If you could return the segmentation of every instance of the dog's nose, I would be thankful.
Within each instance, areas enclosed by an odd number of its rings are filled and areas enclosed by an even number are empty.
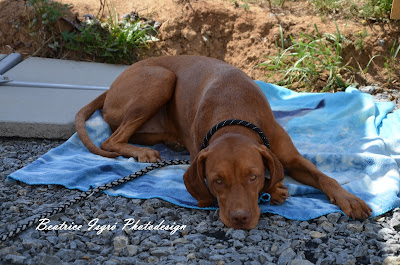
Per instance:
[[[235,223],[235,224],[242,225],[247,223],[250,218],[250,212],[247,210],[234,210],[236,211],[231,211],[230,215],[231,221]]]

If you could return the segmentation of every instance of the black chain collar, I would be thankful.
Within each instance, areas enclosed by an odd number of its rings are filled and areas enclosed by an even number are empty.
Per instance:
[[[268,140],[266,136],[260,128],[259,128],[255,125],[249,122],[241,120],[235,119],[229,119],[231,120],[226,120],[221,122],[217,124],[213,127],[211,129],[206,135],[204,139],[200,148],[200,150],[206,148],[213,134],[219,129],[226,126],[234,125],[238,125],[243,126],[249,128],[257,133],[261,138],[262,139],[265,146],[270,149],[270,145]]]

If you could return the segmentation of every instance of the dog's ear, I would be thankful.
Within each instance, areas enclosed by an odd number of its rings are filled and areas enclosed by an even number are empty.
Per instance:
[[[265,178],[264,186],[262,190],[266,192],[278,182],[283,180],[284,176],[283,167],[281,163],[273,153],[264,145],[260,145],[259,150],[269,170],[270,174],[270,179]]]
[[[205,177],[205,160],[207,156],[207,150],[202,150],[195,158],[188,169],[185,173],[183,177],[184,183],[187,189],[192,196],[197,199],[199,207],[205,207],[210,206],[214,203],[214,199],[207,187],[204,179]]]

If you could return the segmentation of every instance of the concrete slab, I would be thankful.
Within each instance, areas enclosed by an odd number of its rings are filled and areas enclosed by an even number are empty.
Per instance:
[[[127,66],[121,65],[114,65],[98,63],[84,62],[80,62],[68,60],[49,59],[45,58],[32,57],[23,61],[12,69],[3,74],[10,79],[18,81],[31,82],[53,83],[60,84],[99,86],[109,87],[115,79]]]
[[[74,117],[78,110],[99,95],[105,91],[99,90],[65,89],[33,87],[16,87],[4,85],[0,85],[0,136],[13,137],[11,136],[44,138],[57,139],[68,139],[74,132]],[[77,85],[88,85],[109,87],[115,79],[127,66],[50,59],[36,58],[28,58],[4,74],[12,80],[30,82],[51,83]]]

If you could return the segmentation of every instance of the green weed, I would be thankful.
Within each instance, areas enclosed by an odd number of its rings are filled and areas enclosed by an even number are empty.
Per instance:
[[[352,4],[350,11],[356,17],[362,18],[366,20],[388,20],[390,15],[393,0],[369,0],[367,1],[363,1],[359,3],[355,4],[357,3]]]
[[[319,12],[325,15],[331,13],[336,13],[341,7],[341,1],[337,0],[311,0],[311,2]]]
[[[314,6],[318,13],[322,14],[324,16],[330,14],[338,14],[342,17],[350,18],[351,17],[361,18],[365,20],[385,20],[389,18],[390,13],[393,0],[363,0],[359,1],[353,0],[309,0]]]
[[[239,2],[240,1],[234,0],[230,0],[231,5],[232,4],[236,6],[235,7],[243,8],[245,11],[249,11],[250,9],[249,3],[252,1],[248,0],[243,0]]]
[[[67,11],[70,7],[70,5],[66,4],[62,4],[48,0],[29,0],[26,5],[32,7],[34,11],[35,17],[32,21],[32,24],[36,24],[39,21],[41,21],[42,25],[46,25],[50,27],[53,27],[56,22],[63,16],[65,15]]]
[[[361,52],[363,50],[364,46],[364,42],[365,38],[369,36],[369,35],[365,29],[361,30],[363,31],[359,31],[355,33],[354,32],[355,39],[354,43],[355,49],[359,52]]]
[[[244,9],[245,11],[249,11],[250,9],[250,7],[248,1],[247,2],[243,3],[245,4],[239,5],[239,7]]]
[[[55,52],[56,52],[61,48],[60,41],[62,41],[58,25],[58,21],[67,14],[67,12],[71,6],[67,4],[62,4],[49,0],[28,0],[26,4],[26,9],[24,13],[28,21],[28,26],[30,31],[29,35],[35,38],[40,42],[44,41],[40,48],[36,52],[31,55],[35,55],[46,46],[50,48]],[[28,8],[31,7],[33,12]]]
[[[395,40],[390,50],[389,55],[388,57],[385,57],[385,60],[384,65],[387,72],[388,76],[387,84],[390,86],[394,80],[393,79],[394,73],[397,65],[399,71],[400,69],[400,59],[396,59],[399,54],[400,48],[400,43],[397,48],[396,50],[396,42]]]
[[[116,63],[131,63],[137,60],[137,54],[139,49],[144,48],[149,48],[149,42],[158,40],[153,36],[157,34],[152,24],[136,16],[127,16],[120,21],[116,10],[112,3],[105,1],[103,7],[104,9],[99,10],[97,17],[93,17],[87,16],[85,20],[81,25],[77,25],[75,31],[71,32],[57,32],[57,24],[60,18],[64,16],[70,7],[69,5],[64,5],[48,0],[29,0],[27,5],[33,8],[34,17],[31,23],[31,28],[41,20],[41,35],[47,35],[46,32],[50,32],[51,36],[42,46],[46,45],[55,51],[65,48],[76,51],[82,51],[91,55],[103,58],[105,62]],[[106,20],[102,20],[99,15],[100,11],[106,9],[108,16]]]
[[[149,48],[149,43],[158,40],[154,37],[155,29],[148,23],[136,17],[131,16],[127,16],[120,21],[114,7],[107,5],[109,15],[106,21],[96,18],[87,18],[78,32],[63,32],[63,37],[66,43],[66,47],[71,50],[82,51],[95,56],[103,58],[106,62],[115,63],[120,62],[131,63],[137,60],[137,53],[140,48]]]
[[[316,35],[312,35],[301,33],[299,38],[296,39],[290,36],[291,45],[285,49],[285,42],[282,27],[280,27],[281,43],[277,47],[277,55],[267,57],[268,60],[257,66],[264,67],[271,72],[270,77],[278,75],[280,80],[274,80],[280,85],[295,89],[309,89],[316,86],[321,87],[322,91],[335,90],[339,90],[348,86],[352,80],[347,80],[343,77],[348,73],[354,72],[351,66],[343,63],[342,52],[346,43],[350,43],[340,32],[336,25],[337,31],[335,34],[326,33],[322,35],[319,31],[315,24]]]

